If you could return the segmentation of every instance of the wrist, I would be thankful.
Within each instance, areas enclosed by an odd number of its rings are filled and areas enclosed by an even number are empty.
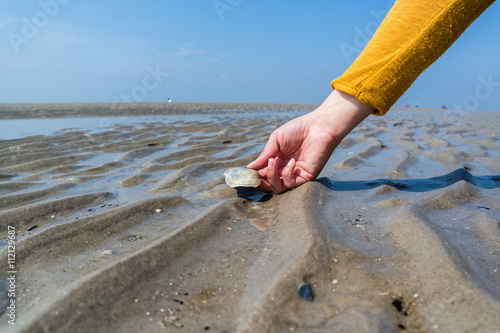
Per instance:
[[[376,109],[363,103],[351,95],[337,90],[334,90],[320,106],[309,114],[315,123],[329,133],[338,144],[341,140]]]

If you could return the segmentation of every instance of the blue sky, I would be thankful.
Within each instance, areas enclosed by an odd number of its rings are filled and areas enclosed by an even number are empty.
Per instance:
[[[355,58],[354,53],[361,50],[363,41],[393,1],[256,1],[244,0],[108,1],[86,0],[0,0],[0,79],[2,83],[0,103],[116,102],[129,101],[163,102],[170,97],[173,101],[206,102],[321,103],[331,90],[330,81],[343,73]],[[500,110],[500,19],[500,3],[492,5],[433,66],[423,73],[396,105],[411,104],[423,107],[458,106],[468,109]],[[496,82],[490,87],[477,97],[477,87],[485,82]]]

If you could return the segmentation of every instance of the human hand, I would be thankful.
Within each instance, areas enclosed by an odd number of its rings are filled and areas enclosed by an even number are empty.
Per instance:
[[[314,118],[309,114],[301,117],[291,120],[273,132],[270,137],[262,153],[254,162],[250,163],[247,167],[253,169],[257,169],[262,179],[259,189],[268,192],[280,193],[292,188],[303,184],[316,178],[328,160],[338,143],[333,135],[316,124]]]
[[[249,164],[248,168],[258,170],[262,180],[261,185],[257,188],[267,192],[282,193],[289,189],[316,179],[326,164],[334,150],[345,136],[375,109],[363,104],[351,95],[338,91],[334,91],[319,108],[310,113],[290,121],[286,123],[272,133],[263,151],[257,159]]]

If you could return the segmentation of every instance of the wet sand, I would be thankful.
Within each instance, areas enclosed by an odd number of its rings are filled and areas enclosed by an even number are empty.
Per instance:
[[[0,141],[0,256],[3,268],[0,272],[0,332],[404,332],[500,332],[500,112],[420,111],[394,111],[383,117],[371,116],[345,139],[337,149],[318,180],[279,195],[230,188],[224,183],[223,172],[233,166],[244,166],[258,155],[272,130],[288,120],[315,108],[309,105],[229,104],[170,104],[77,105],[21,105],[0,107],[0,119],[18,119],[43,118],[75,118],[72,128],[45,135],[21,136]],[[16,229],[16,326],[8,324],[8,226]],[[79,129],[79,117],[100,117],[94,128]],[[314,294],[299,294],[298,288],[307,284]]]

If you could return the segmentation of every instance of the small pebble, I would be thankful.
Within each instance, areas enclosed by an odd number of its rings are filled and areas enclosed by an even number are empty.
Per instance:
[[[157,213],[159,213],[163,210],[159,209],[155,209],[156,214]]]
[[[303,284],[299,289],[298,292],[301,297],[308,301],[310,301],[312,302],[314,298],[314,293],[311,287],[307,284]]]
[[[337,278],[336,280],[335,278],[332,282],[333,284],[337,284],[338,282]]]

